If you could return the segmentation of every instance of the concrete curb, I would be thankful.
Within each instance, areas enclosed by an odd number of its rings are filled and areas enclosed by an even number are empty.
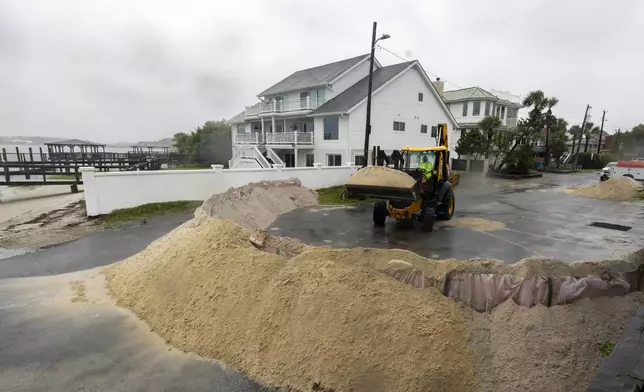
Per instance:
[[[597,374],[590,383],[586,391],[591,392],[640,392],[644,391],[644,306],[640,306],[635,315],[631,317],[619,341],[613,349],[611,354],[602,364]]]

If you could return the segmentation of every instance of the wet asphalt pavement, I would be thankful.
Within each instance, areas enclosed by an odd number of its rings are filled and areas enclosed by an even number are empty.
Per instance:
[[[137,253],[151,242],[191,218],[190,214],[170,214],[149,219],[147,223],[116,231],[106,231],[72,242],[33,253],[0,260],[0,391],[153,391],[265,391],[259,385],[226,366],[171,349],[142,322],[129,312],[106,302],[70,303],[69,281],[80,279],[101,279],[94,267],[107,265]],[[477,217],[504,222],[505,230],[484,233],[464,228],[437,227],[433,233],[423,233],[420,228],[404,229],[389,221],[384,228],[372,227],[370,204],[353,207],[320,207],[296,210],[279,217],[272,227],[271,233],[299,238],[308,243],[346,247],[363,246],[408,249],[429,257],[442,258],[490,257],[515,262],[527,256],[539,255],[570,260],[607,258],[626,253],[642,246],[644,209],[639,205],[582,198],[563,193],[562,188],[597,182],[597,175],[547,175],[543,178],[524,181],[504,181],[481,178],[464,178],[456,191],[457,203],[455,217]],[[593,220],[634,226],[626,232],[590,227]]]
[[[280,216],[271,226],[271,234],[298,238],[309,244],[350,247],[404,248],[430,258],[455,258],[464,259],[477,257],[492,258],[514,263],[529,256],[558,258],[566,261],[581,260],[596,260],[616,257],[644,247],[644,210],[641,204],[615,202],[580,197],[562,192],[567,187],[593,184],[599,181],[597,174],[581,174],[561,175],[545,173],[543,178],[519,181],[498,180],[481,177],[465,177],[456,189],[456,207],[454,218],[475,217],[498,221],[505,224],[505,230],[484,232],[464,228],[444,227],[439,222],[432,233],[422,232],[418,226],[411,228],[400,227],[393,219],[388,219],[385,227],[375,227],[372,223],[372,203],[363,203],[355,207],[318,207],[295,210]],[[597,221],[632,226],[627,232],[588,226]]]

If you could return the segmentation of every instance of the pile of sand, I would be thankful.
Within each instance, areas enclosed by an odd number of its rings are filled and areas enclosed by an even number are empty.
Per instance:
[[[480,381],[479,390],[484,391],[505,392],[546,390],[556,392],[585,391],[604,358],[598,347],[603,343],[617,343],[627,321],[642,299],[641,293],[634,293],[624,297],[586,299],[564,306],[547,307],[539,305],[529,309],[521,307],[508,300],[488,314],[465,310],[470,330],[470,346],[473,351],[477,376]]]
[[[279,214],[301,207],[317,205],[317,192],[301,186],[301,182],[297,179],[277,181],[265,181],[248,184],[238,188],[232,188],[221,194],[216,194],[204,202],[204,204],[196,210],[195,216],[198,220],[204,217],[212,217],[222,219],[231,219],[243,226],[250,229],[257,228],[267,228]]]
[[[173,346],[233,365],[266,385],[309,390],[316,384],[339,391],[429,391],[434,390],[473,391],[476,382],[464,319],[458,305],[434,289],[419,290],[400,283],[375,270],[367,260],[344,260],[340,250],[321,247],[309,247],[298,256],[289,259],[257,249],[247,240],[251,233],[230,221],[203,219],[182,226],[135,256],[106,269],[109,288],[119,305],[129,307]]]
[[[227,362],[265,385],[305,391],[323,387],[341,391],[498,391],[535,390],[547,385],[550,391],[582,391],[602,360],[598,345],[607,341],[615,344],[628,316],[642,298],[639,293],[624,297],[585,299],[566,306],[521,308],[509,299],[488,313],[479,313],[442,295],[439,290],[447,275],[455,273],[509,274],[517,277],[598,275],[607,271],[631,271],[644,262],[644,250],[620,261],[566,263],[561,261],[531,258],[510,266],[499,260],[430,260],[405,250],[356,248],[348,249],[308,246],[296,240],[270,236],[263,230],[248,231],[234,222],[211,217],[233,216],[249,227],[267,226],[279,212],[315,202],[314,193],[294,183],[278,185],[262,183],[228,191],[207,201],[192,220],[169,233],[138,254],[105,269],[109,289],[119,305],[130,308],[169,343],[185,351]]]
[[[368,166],[357,171],[347,180],[346,185],[362,185],[391,187],[402,188],[411,188],[415,185],[416,180],[404,172],[381,166]]]
[[[577,195],[587,197],[618,201],[630,201],[634,199],[638,191],[642,191],[644,187],[641,183],[631,178],[621,176],[623,177],[612,177],[605,181],[595,185],[578,188],[567,189],[566,192]]]
[[[483,231],[495,231],[504,229],[505,225],[501,222],[495,221],[479,218],[469,218],[465,217],[463,218],[459,218],[453,219],[449,221],[441,222],[441,225],[454,227],[467,228],[474,230]]]

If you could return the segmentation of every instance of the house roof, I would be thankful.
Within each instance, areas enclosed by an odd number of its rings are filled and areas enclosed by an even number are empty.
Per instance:
[[[347,111],[362,101],[366,97],[368,88],[368,76],[367,76],[319,107],[310,114],[315,115],[331,113],[342,113]],[[415,61],[410,61],[380,68],[373,72],[372,91],[376,90],[397,75],[410,66]]]
[[[78,139],[68,139],[70,140],[57,141],[55,142],[45,143],[45,145],[66,145],[66,146],[70,145],[95,146],[105,146],[105,144],[96,143],[89,141]]]
[[[244,117],[245,115],[245,110],[235,116],[231,118],[227,121],[229,125],[230,124],[237,124],[244,123],[245,121]]]
[[[264,96],[271,95],[325,85],[329,83],[338,76],[369,56],[367,53],[359,56],[319,66],[298,71],[294,73],[262,92],[257,96]]]
[[[475,86],[475,87],[466,88],[458,90],[445,91],[443,95],[443,100],[446,102],[451,102],[463,100],[474,99],[478,98],[481,99],[486,99],[499,100],[499,98],[493,94],[479,87]]]

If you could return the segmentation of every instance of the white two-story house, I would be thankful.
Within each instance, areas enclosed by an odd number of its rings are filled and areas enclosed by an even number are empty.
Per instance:
[[[232,125],[233,157],[230,162],[230,167],[270,167],[274,162],[289,167],[313,166],[314,162],[337,167],[349,163],[362,164],[364,157],[364,146],[369,60],[368,54],[296,72],[257,95],[260,101],[228,121]],[[376,61],[374,65],[370,146],[377,146],[389,153],[406,145],[436,145],[436,127],[437,123],[447,123],[450,133],[459,126],[417,60],[383,67]]]

